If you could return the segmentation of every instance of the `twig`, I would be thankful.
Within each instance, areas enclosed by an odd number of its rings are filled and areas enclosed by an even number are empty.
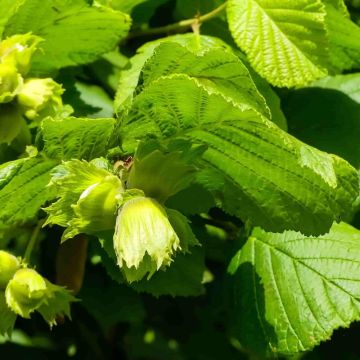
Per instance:
[[[219,15],[227,6],[227,1],[221,5],[210,12],[201,16],[188,19],[164,26],[155,28],[151,28],[135,31],[129,34],[128,39],[143,36],[153,35],[171,32],[186,29],[184,28],[189,28],[194,24],[200,24],[213,18]]]

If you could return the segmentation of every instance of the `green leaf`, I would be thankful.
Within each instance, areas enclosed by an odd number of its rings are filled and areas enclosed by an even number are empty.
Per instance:
[[[185,253],[178,252],[169,266],[161,270],[155,272],[149,280],[145,278],[139,281],[132,282],[129,286],[139,292],[149,293],[155,296],[171,295],[172,296],[197,296],[203,294],[205,289],[202,283],[205,269],[204,258],[204,250],[200,247],[196,246],[191,248],[189,252]],[[121,284],[127,283],[121,270],[118,266],[112,243],[112,234],[105,234],[105,240],[102,240],[103,248],[98,245],[97,252],[101,257],[102,264],[105,268],[109,276],[115,281]],[[192,238],[189,242],[189,246],[191,242],[196,240],[192,234]],[[184,233],[179,233],[182,238]]]
[[[3,32],[7,22],[10,17],[17,11],[18,7],[22,5],[22,3],[26,0],[0,0],[0,41],[2,38]],[[1,10],[6,8],[6,11]]]
[[[344,83],[340,80],[343,76],[333,78],[334,80],[329,79],[319,83],[319,86],[332,87],[335,89],[317,88],[312,88],[300,89],[292,93],[287,97],[283,99],[283,109],[288,120],[289,132],[301,140],[324,151],[330,152],[342,157],[348,161],[359,170],[360,166],[360,149],[358,145],[358,140],[360,136],[360,104],[351,99],[350,97],[341,91],[342,86],[346,86],[347,83],[344,77]],[[352,86],[350,81],[349,86],[345,91],[356,98],[356,79]],[[339,83],[339,91],[335,90]],[[353,75],[343,75],[346,77]]]
[[[143,280],[131,284],[132,288],[139,292],[151,293],[152,295],[157,297],[165,295],[178,296],[198,296],[204,293],[205,289],[202,283],[204,271],[205,271],[204,258],[203,250],[197,247],[193,247],[190,254],[178,254],[171,265],[167,268],[161,271],[157,271],[149,281]]]
[[[269,116],[270,112],[263,97],[258,91],[246,67],[235,54],[220,47],[209,49],[197,55],[190,51],[186,48],[178,44],[165,42],[159,45],[155,50],[154,54],[146,63],[142,71],[144,86],[146,86],[161,76],[166,76],[174,74],[185,74],[197,79],[203,86],[208,88],[212,92],[216,92],[220,93],[231,101],[241,104],[244,103],[249,105],[263,114]]]
[[[86,274],[84,283],[79,296],[81,300],[81,305],[85,307],[96,319],[99,323],[104,331],[108,331],[113,326],[120,322],[124,322],[137,323],[141,321],[145,318],[145,310],[141,299],[135,291],[124,285],[121,285],[109,279],[105,279],[102,275],[101,269],[95,268],[94,271],[88,270]]]
[[[322,341],[329,339],[334,330],[339,327],[348,327],[350,323],[360,318],[360,231],[344,223],[334,224],[329,233],[318,238],[306,237],[300,233],[289,231],[282,234],[266,233],[258,227],[254,230],[244,246],[232,260],[229,269],[234,276],[234,295],[236,304],[235,323],[235,333],[243,345],[257,352],[266,352],[270,349],[275,352],[289,354],[309,350]]]
[[[271,113],[271,120],[284,131],[287,131],[287,120],[282,110],[281,105],[280,98],[272,88],[270,84],[253,70],[250,65],[245,62],[243,63],[247,66],[251,76],[258,90],[264,98],[269,109]],[[238,54],[241,60],[244,61],[243,57]]]
[[[330,48],[330,57],[332,62],[335,67],[341,70],[346,70],[360,67],[360,28],[347,17],[349,16],[345,16],[331,5],[326,5],[326,10],[327,14],[326,19],[326,26],[329,34]]]
[[[44,74],[59,68],[89,63],[95,60],[101,55],[115,48],[121,38],[127,34],[130,26],[130,19],[128,15],[103,7],[89,6],[85,0],[65,0],[61,1],[51,0],[45,2],[41,0],[25,0],[16,13],[9,20],[5,29],[5,36],[14,34],[31,32],[45,39],[41,46],[43,51],[34,55],[32,72]]]
[[[320,0],[302,0],[298,1],[278,0],[273,1],[257,0],[229,0],[227,11],[230,30],[236,43],[247,55],[251,64],[257,72],[275,86],[291,87],[304,85],[327,74],[324,68],[328,60],[327,50],[328,46],[325,28],[325,9]]]
[[[20,133],[22,126],[26,126],[26,124],[18,106],[17,106],[12,103],[8,104],[0,104],[0,144],[5,143],[10,144],[16,137]]]
[[[168,0],[147,0],[139,4],[135,7],[132,10],[131,16],[135,24],[142,24],[150,22],[150,21],[154,14],[160,6],[168,2]],[[136,1],[134,0],[124,0],[127,1]],[[121,1],[124,2],[123,0]]]
[[[138,5],[145,2],[150,1],[148,0],[101,0],[97,2],[110,7],[116,10],[118,10],[124,12],[128,14],[131,14],[132,10]]]
[[[0,319],[1,317],[0,326],[0,335],[6,335],[10,336],[14,326],[16,319],[17,315],[13,312],[10,309],[6,304],[5,295],[4,291],[0,290]]]
[[[43,204],[54,197],[54,193],[51,189],[47,187],[51,177],[50,172],[57,163],[50,160],[45,160],[41,158],[27,158],[13,161],[0,165],[0,202],[2,205],[0,209],[0,230],[9,227],[23,224],[34,219]]]
[[[196,238],[194,234],[191,229],[190,222],[187,217],[182,214],[177,210],[165,208],[166,212],[170,222],[175,231],[179,238],[182,251],[185,253],[192,252],[188,250],[191,247],[200,245],[199,241]]]
[[[143,157],[136,156],[128,176],[127,183],[128,188],[134,188],[141,189],[148,196],[156,199],[162,203],[171,196],[188,187],[194,180],[194,176],[196,168],[185,161],[182,157],[181,152],[177,151],[166,153],[159,150],[155,150]]]
[[[351,74],[332,76],[326,77],[317,81],[312,84],[313,87],[319,87],[327,89],[332,89],[340,91],[350,97],[351,99],[360,104],[360,73]]]
[[[76,82],[75,87],[80,93],[80,99],[89,107],[96,110],[88,117],[93,118],[111,118],[113,115],[113,100],[109,96],[104,89],[99,86],[95,85],[90,85],[86,83],[80,82]]]
[[[349,17],[349,13],[346,5],[344,2],[344,0],[322,0],[326,5],[330,5],[331,6],[344,15],[344,16]]]
[[[54,120],[50,118],[43,121],[41,126],[44,143],[44,152],[51,158],[64,160],[68,160],[76,158],[90,160],[105,155],[106,153],[109,140],[115,125],[115,120],[110,118],[106,119],[91,119],[70,117],[60,120]]]
[[[182,35],[176,35],[163,38],[145,44],[137,50],[137,54],[130,59],[130,67],[127,71],[122,71],[120,77],[114,105],[115,110],[119,112],[126,110],[130,107],[134,95],[135,89],[138,84],[141,72],[147,60],[153,55],[156,48],[164,42],[177,43],[185,47],[196,54],[201,54],[201,52],[214,48],[230,49],[230,47],[217,38],[208,36],[197,36],[193,34],[186,34]]]
[[[215,201],[211,193],[203,187],[198,184],[193,184],[168,199],[165,204],[169,208],[171,208],[179,210],[182,213],[186,215],[193,215],[203,213],[207,213],[211,207],[215,207]]]
[[[172,75],[155,81],[147,87],[136,97],[130,114],[124,121],[120,130],[124,148],[130,151],[137,146],[136,140],[151,135],[163,140],[180,137],[208,147],[203,156],[203,167],[205,171],[201,177],[201,183],[220,193],[219,197],[225,210],[245,220],[250,219],[256,224],[270,231],[282,231],[288,229],[294,229],[309,234],[319,234],[328,231],[333,221],[345,216],[349,216],[353,202],[359,193],[357,171],[346,162],[335,156],[321,152],[306,145],[284,132],[257,112],[245,106],[240,107],[216,93],[211,93],[196,80],[183,75]],[[327,167],[323,168],[324,160]]]

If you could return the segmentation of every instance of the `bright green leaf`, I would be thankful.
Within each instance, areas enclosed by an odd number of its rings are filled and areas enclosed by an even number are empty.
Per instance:
[[[229,0],[227,11],[230,29],[236,43],[247,55],[251,64],[257,72],[275,86],[289,87],[303,85],[326,75],[325,66],[328,60],[327,50],[328,46],[325,28],[325,9],[320,0],[301,0],[297,1],[279,0],[268,1],[264,0]]]
[[[335,67],[341,70],[347,70],[353,68],[360,68],[360,28],[347,17],[330,5],[326,5],[326,10],[327,14],[326,19],[326,26],[329,32],[330,48],[330,57],[332,62]]]
[[[259,228],[255,229],[244,246],[233,259],[229,268],[230,272],[235,275],[233,279],[235,290],[234,295],[235,307],[235,334],[243,345],[256,352],[265,353],[270,350],[278,353],[289,354],[309,350],[322,341],[328,340],[337,327],[348,327],[352,321],[360,320],[360,231],[344,223],[333,225],[330,232],[318,238],[305,236],[300,233],[288,231],[281,234],[267,233]]]
[[[196,144],[206,145],[208,149],[203,156],[203,164],[205,171],[201,181],[206,185],[210,180],[212,189],[221,192],[222,206],[229,212],[238,216],[243,220],[250,219],[256,224],[272,231],[282,231],[288,229],[296,229],[308,234],[318,234],[326,232],[330,227],[333,221],[349,214],[353,202],[359,193],[357,171],[340,158],[311,148],[290,136],[251,108],[238,106],[216,93],[210,93],[196,80],[185,76],[173,75],[153,82],[138,95],[129,116],[125,119],[121,131],[124,148],[130,151],[136,147],[136,139],[143,139],[150,135],[165,139],[177,137],[186,138]],[[324,169],[319,159],[327,161]]]
[[[0,209],[0,229],[12,226],[23,224],[34,219],[43,204],[54,197],[54,193],[51,189],[47,187],[51,177],[50,172],[56,164],[56,162],[39,158],[27,158],[8,162],[0,166],[0,202],[2,205]]]
[[[0,40],[1,40],[5,26],[9,18],[16,12],[18,8],[25,0],[0,0]],[[3,10],[6,9],[6,11]]]
[[[138,49],[137,53],[130,61],[130,68],[127,70],[122,72],[120,76],[118,88],[114,104],[115,110],[119,112],[127,109],[131,105],[136,87],[138,84],[141,72],[147,60],[153,55],[156,48],[161,44],[165,42],[177,43],[185,47],[196,54],[199,54],[204,51],[214,48],[218,48],[229,49],[229,47],[218,38],[207,36],[197,36],[193,34],[186,34],[182,35],[176,35],[163,38],[145,44]]]
[[[41,0],[25,0],[16,13],[9,20],[5,29],[5,35],[30,32],[45,39],[41,46],[44,51],[34,56],[32,71],[43,74],[62,67],[78,65],[92,62],[101,55],[115,48],[120,39],[126,35],[130,26],[130,18],[125,14],[104,7],[89,6],[85,0],[65,0],[60,2],[55,0],[49,0],[45,2]]]
[[[44,150],[47,155],[51,158],[65,160],[69,160],[74,158],[90,160],[106,154],[107,146],[111,135],[115,125],[115,119],[91,119],[70,117],[60,120],[47,119],[41,124],[43,138],[45,143]]]
[[[166,42],[159,45],[155,50],[154,54],[146,63],[142,71],[144,86],[146,86],[161,76],[166,76],[174,74],[185,74],[197,79],[203,86],[208,88],[212,92],[221,93],[223,96],[236,103],[245,103],[267,116],[269,116],[269,112],[264,99],[258,91],[246,67],[235,54],[220,47],[207,50],[198,55],[195,54],[186,48],[178,44],[169,42]]]

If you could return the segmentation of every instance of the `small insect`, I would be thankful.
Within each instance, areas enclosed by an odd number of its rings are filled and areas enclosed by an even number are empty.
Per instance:
[[[118,160],[114,165],[114,169],[121,171],[121,169],[128,171],[129,171],[133,163],[133,158],[131,155],[124,160]]]
[[[128,170],[130,169],[133,163],[133,158],[134,157],[130,156],[124,161],[123,166]]]

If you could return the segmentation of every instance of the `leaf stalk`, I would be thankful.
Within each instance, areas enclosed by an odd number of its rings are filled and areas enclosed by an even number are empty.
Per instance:
[[[32,233],[29,241],[26,248],[25,253],[23,258],[25,263],[29,264],[32,252],[39,237],[40,233],[40,231],[45,221],[44,219],[43,219],[38,222]]]

